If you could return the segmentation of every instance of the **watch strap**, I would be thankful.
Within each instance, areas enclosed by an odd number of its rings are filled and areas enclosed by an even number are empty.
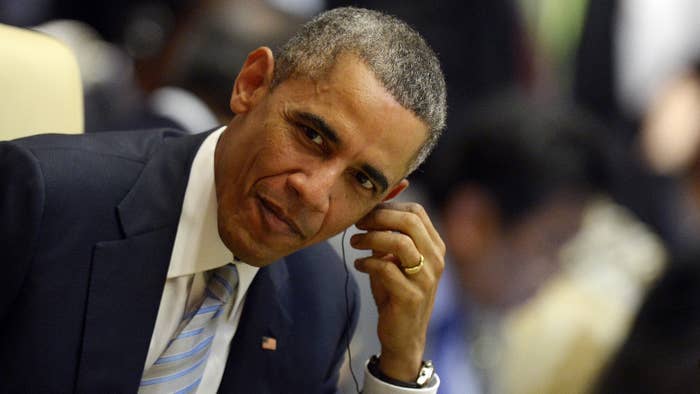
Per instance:
[[[431,361],[423,361],[417,380],[414,382],[408,382],[392,378],[382,373],[379,367],[379,358],[377,355],[373,355],[370,359],[367,368],[372,375],[381,380],[392,385],[408,388],[423,388],[429,383],[433,376],[434,372],[434,368]]]

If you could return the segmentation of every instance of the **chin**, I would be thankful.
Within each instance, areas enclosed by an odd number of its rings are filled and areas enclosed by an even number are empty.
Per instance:
[[[278,252],[263,242],[257,242],[249,232],[236,232],[230,231],[222,226],[219,226],[219,235],[222,241],[232,254],[242,261],[252,266],[258,267],[262,268],[294,252],[294,249],[287,252]]]

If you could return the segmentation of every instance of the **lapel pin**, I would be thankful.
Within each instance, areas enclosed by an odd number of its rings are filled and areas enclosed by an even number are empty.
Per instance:
[[[261,345],[262,349],[266,350],[275,351],[277,347],[277,342],[275,338],[266,336],[263,336],[262,339]]]

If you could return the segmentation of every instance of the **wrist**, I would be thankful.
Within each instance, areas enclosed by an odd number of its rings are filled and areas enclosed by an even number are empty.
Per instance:
[[[412,355],[401,354],[401,355],[383,351],[378,359],[378,363],[377,368],[382,374],[390,378],[406,382],[414,382],[420,370],[422,363],[422,354]]]
[[[401,380],[392,377],[385,374],[379,369],[380,361],[384,356],[380,357],[375,355],[372,356],[367,364],[367,370],[378,380],[391,385],[409,388],[422,388],[430,384],[434,384],[434,379],[436,379],[434,366],[431,361],[422,361],[418,371],[412,378]]]

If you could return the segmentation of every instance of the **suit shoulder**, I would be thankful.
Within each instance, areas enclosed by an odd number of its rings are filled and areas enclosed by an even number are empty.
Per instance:
[[[2,262],[3,273],[0,277],[0,321],[5,316],[13,301],[16,297],[30,264],[31,258],[35,250],[39,227],[43,213],[45,192],[42,176],[38,163],[28,150],[9,143],[0,142],[0,262]]]
[[[78,217],[82,211],[101,212],[112,215],[114,207],[128,192],[138,178],[149,159],[156,155],[170,138],[177,138],[182,134],[169,130],[151,130],[127,132],[109,132],[79,135],[70,135],[48,134],[29,137],[2,143],[7,151],[22,152],[23,157],[34,166],[34,171],[39,175],[45,195],[45,212],[49,217],[56,218]]]
[[[184,135],[183,133],[173,129],[154,129],[150,130],[121,131],[90,133],[73,135],[57,134],[46,134],[24,137],[10,142],[31,151],[38,157],[48,154],[53,156],[59,155],[63,152],[71,152],[76,153],[81,152],[113,157],[133,161],[144,162],[161,146],[164,141],[170,138],[176,138]]]
[[[303,283],[306,288],[313,288],[321,294],[337,294],[345,298],[346,281],[349,296],[354,299],[359,292],[358,287],[353,275],[349,272],[344,261],[327,241],[315,244],[286,257],[291,283]]]
[[[327,274],[340,275],[345,276],[344,264],[338,255],[333,249],[328,242],[321,242],[299,250],[286,258],[291,270],[295,270],[302,271],[306,273],[312,272],[322,271]]]

